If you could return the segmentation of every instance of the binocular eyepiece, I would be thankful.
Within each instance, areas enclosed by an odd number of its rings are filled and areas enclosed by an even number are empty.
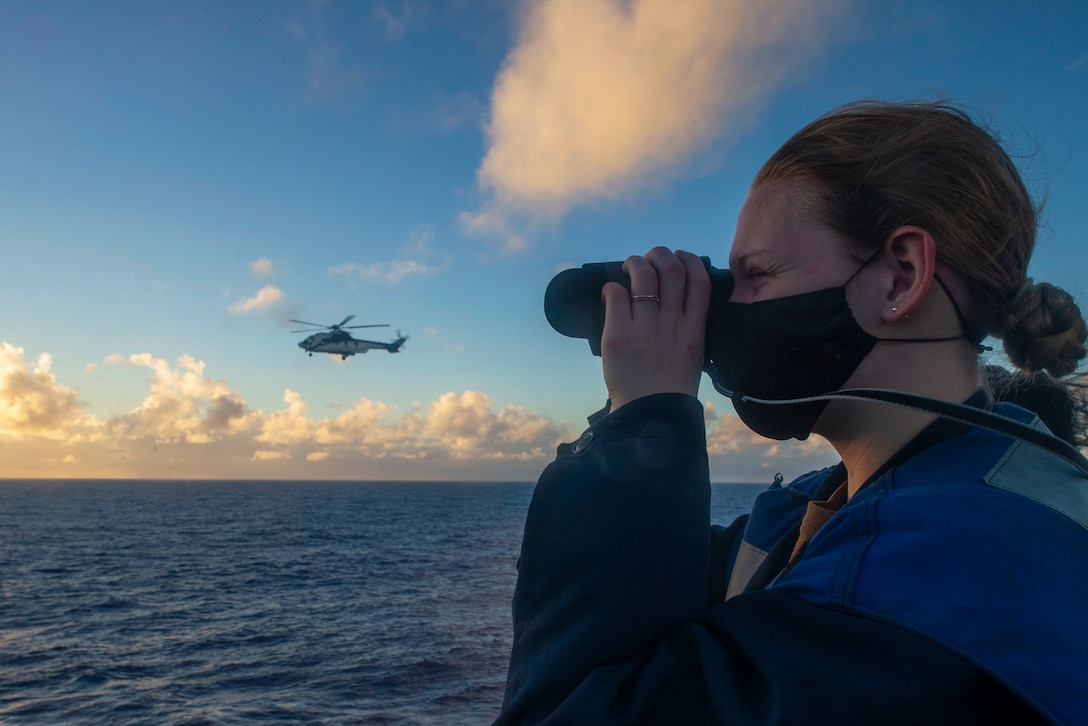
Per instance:
[[[605,307],[601,297],[601,291],[606,282],[620,282],[630,293],[631,287],[629,275],[621,269],[624,262],[617,262],[590,263],[561,272],[552,279],[545,292],[544,307],[547,320],[556,331],[568,337],[587,339],[594,355],[601,356],[601,341],[605,317]],[[712,267],[709,257],[701,257],[710,278],[712,287],[706,334],[706,350],[717,349],[717,337],[723,333],[714,323],[715,312],[732,294],[734,283],[730,270]]]

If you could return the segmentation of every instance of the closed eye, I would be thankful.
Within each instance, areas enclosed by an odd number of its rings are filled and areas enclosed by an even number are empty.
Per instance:
[[[760,290],[770,282],[771,276],[763,268],[748,268],[740,267],[734,271],[735,281],[734,289],[730,299],[735,302],[753,302],[759,294]]]

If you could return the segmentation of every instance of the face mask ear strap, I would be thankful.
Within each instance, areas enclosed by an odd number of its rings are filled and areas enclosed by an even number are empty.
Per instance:
[[[862,270],[883,253],[883,247],[880,247],[856,269],[854,273],[843,283],[842,287],[844,287],[852,281]]]
[[[932,342],[941,342],[949,340],[954,340],[960,337],[966,338],[975,344],[977,353],[990,352],[994,348],[982,344],[981,341],[974,341],[968,334],[968,326],[965,318],[955,298],[948,287],[938,275],[934,273],[934,279],[945,293],[950,301],[961,327],[963,334],[957,337],[936,339]],[[864,261],[843,285],[843,288],[856,277],[860,272],[883,252],[883,246],[872,255]],[[929,340],[907,339],[888,339],[892,340],[903,340],[903,342],[929,342]]]
[[[947,286],[939,276],[934,273],[934,280],[938,283],[949,299],[963,331],[963,337],[968,339],[975,344],[978,353],[988,352],[993,350],[993,348],[982,344],[981,341],[974,341],[968,334],[968,325],[955,298]]]

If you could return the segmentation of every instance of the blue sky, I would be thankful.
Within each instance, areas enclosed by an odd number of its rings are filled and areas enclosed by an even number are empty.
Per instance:
[[[738,210],[758,165],[792,132],[822,112],[857,98],[946,98],[962,103],[1002,135],[1047,211],[1031,273],[1083,296],[1088,268],[1088,123],[1088,1],[1019,2],[777,2],[616,0],[389,0],[381,2],[0,2],[0,423],[2,476],[531,480],[605,399],[599,364],[583,342],[560,337],[547,326],[540,303],[549,278],[564,267],[641,253],[658,244],[692,249],[724,265]],[[719,481],[762,481],[828,464],[834,456],[820,441],[779,444],[747,434],[727,403],[704,381],[713,477]],[[348,360],[302,353],[290,317],[333,324],[349,314],[391,327],[359,332],[387,341],[399,328],[411,338],[399,355],[376,351]]]

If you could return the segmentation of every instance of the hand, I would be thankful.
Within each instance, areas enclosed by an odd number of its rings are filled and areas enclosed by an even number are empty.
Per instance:
[[[656,247],[643,257],[633,256],[625,261],[623,268],[631,277],[631,294],[620,283],[607,283],[601,291],[606,310],[601,349],[604,375],[613,411],[637,398],[657,393],[676,392],[697,396],[704,355],[704,339],[710,292],[710,279],[700,258],[686,251],[673,252],[663,247]],[[650,299],[632,300],[636,296],[658,296],[659,303]]]

